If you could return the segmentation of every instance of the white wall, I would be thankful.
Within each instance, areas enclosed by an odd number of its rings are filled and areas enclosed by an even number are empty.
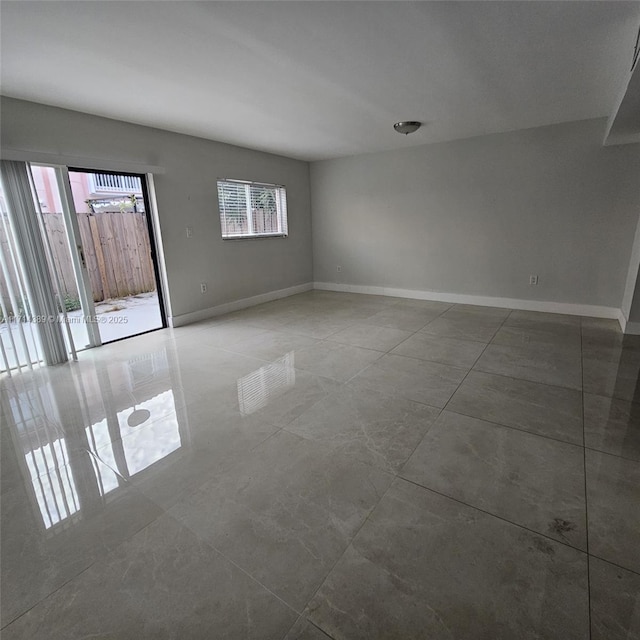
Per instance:
[[[603,148],[604,118],[445,143],[311,163],[311,179],[315,281],[591,305],[620,308],[640,206],[640,144]],[[530,273],[540,276],[537,288],[527,285]]]
[[[309,165],[304,162],[160,130],[18,100],[1,98],[1,136],[3,155],[7,149],[28,151],[37,160],[44,154],[62,158],[73,157],[92,159],[84,168],[122,169],[132,171],[134,166],[158,166],[162,170],[154,178],[173,317],[192,313],[225,303],[309,282],[312,278],[311,229],[309,179]],[[284,184],[288,191],[289,237],[235,241],[222,241],[220,233],[216,181],[218,176]],[[200,294],[200,282],[208,282],[208,293]],[[186,238],[185,229],[188,225],[193,228],[193,238]]]

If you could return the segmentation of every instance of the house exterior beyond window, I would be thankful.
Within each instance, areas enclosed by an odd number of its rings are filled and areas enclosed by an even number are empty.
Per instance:
[[[262,237],[284,237],[288,236],[286,191],[284,186],[227,179],[217,181],[219,209],[221,225],[221,234],[223,239],[232,239]]]

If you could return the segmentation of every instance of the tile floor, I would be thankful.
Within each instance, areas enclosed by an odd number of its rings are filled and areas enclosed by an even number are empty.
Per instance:
[[[623,337],[614,321],[380,297],[314,291],[175,330],[165,330],[82,353],[79,362],[1,379],[2,636],[5,640],[152,639],[490,639],[627,640],[640,638],[640,402],[640,340]]]

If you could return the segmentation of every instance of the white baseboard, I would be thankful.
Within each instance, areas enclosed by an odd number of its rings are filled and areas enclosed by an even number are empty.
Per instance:
[[[611,319],[619,319],[620,312],[618,308],[593,305],[527,300],[499,297],[481,296],[417,290],[370,286],[355,285],[321,282],[314,282],[314,289],[342,292],[347,292],[435,301],[482,306],[488,306],[530,311],[535,311]]]
[[[628,323],[627,319],[622,309],[619,309],[617,319],[621,328],[622,332],[625,333],[626,331],[626,327]]]
[[[618,319],[622,330],[625,335],[640,335],[640,322],[632,322],[628,320],[622,311],[621,311]]]
[[[169,318],[169,323],[171,327],[178,327],[246,308],[254,306],[274,300],[305,292],[313,289],[313,283],[310,282],[290,287],[226,303],[205,309]]]
[[[544,301],[538,301],[499,297],[484,296],[384,287],[322,282],[310,282],[226,303],[205,309],[169,318],[170,326],[175,328],[210,318],[315,289],[321,290],[376,295],[482,306],[488,306],[521,310],[565,314],[618,320],[624,334],[640,335],[640,323],[628,321],[620,309],[613,307]]]
[[[640,335],[640,322],[633,322],[629,321],[622,310],[619,310],[618,319],[622,332],[626,335]]]

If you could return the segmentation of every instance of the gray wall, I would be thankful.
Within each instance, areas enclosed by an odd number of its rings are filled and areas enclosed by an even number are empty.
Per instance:
[[[640,281],[639,277],[640,257],[640,213],[639,218],[635,233],[631,254],[626,282],[623,298],[621,306],[621,310],[625,318],[633,322],[640,320]]]
[[[183,135],[13,99],[2,98],[1,129],[2,148],[95,159],[90,168],[115,168],[114,164],[122,163],[123,169],[130,170],[132,163],[162,167],[163,171],[155,176],[155,187],[167,272],[172,313],[176,316],[205,309],[224,303],[308,282],[312,280],[311,226],[309,180],[309,165],[303,162]],[[220,233],[216,181],[218,177],[235,178],[283,184],[287,187],[289,226],[289,237],[235,241],[222,241]],[[208,282],[208,293],[200,294],[200,282]],[[193,238],[186,238],[186,226],[193,227]]]
[[[401,288],[441,292],[621,307],[640,203],[640,145],[602,147],[605,120],[598,119],[334,160],[311,163],[311,179],[315,281]],[[539,286],[528,286],[529,274],[539,275]]]

